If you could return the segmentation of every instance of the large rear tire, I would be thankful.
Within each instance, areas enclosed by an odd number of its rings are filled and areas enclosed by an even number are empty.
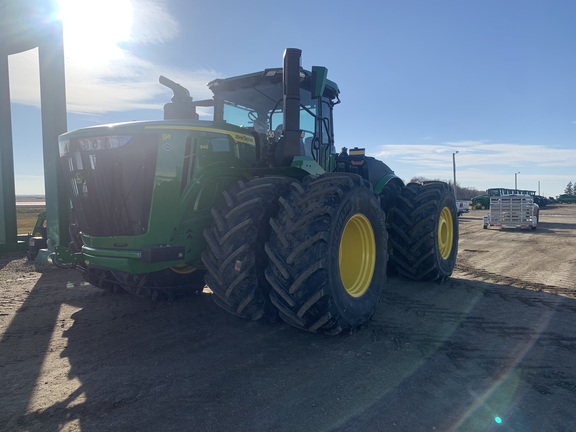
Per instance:
[[[239,317],[255,320],[265,317],[276,320],[277,312],[269,300],[270,287],[264,276],[264,272],[267,262],[264,246],[269,237],[270,231],[269,219],[276,213],[279,197],[287,192],[290,184],[294,180],[284,177],[269,177],[255,178],[249,182],[239,181],[232,190],[224,192],[222,200],[212,209],[213,224],[203,232],[207,243],[207,248],[202,254],[202,260],[207,270],[206,283],[213,292],[215,302],[225,310]]]
[[[391,258],[400,274],[414,280],[442,281],[448,278],[452,273],[455,266],[458,249],[458,235],[459,231],[457,209],[453,192],[447,184],[442,182],[429,182],[424,184],[411,183],[404,187],[396,202],[396,206],[391,211],[390,230]]]
[[[309,331],[335,334],[361,326],[372,317],[386,279],[387,249],[387,236],[384,213],[381,209],[378,197],[374,194],[369,184],[357,175],[345,173],[329,173],[316,177],[306,177],[302,183],[292,183],[290,195],[279,200],[280,206],[277,217],[271,218],[272,234],[266,248],[270,264],[266,270],[266,277],[272,286],[271,300],[278,309],[282,319],[295,327]]]

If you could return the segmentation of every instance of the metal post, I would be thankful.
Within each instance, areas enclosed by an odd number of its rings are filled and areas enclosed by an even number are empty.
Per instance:
[[[17,241],[17,227],[15,189],[12,132],[8,63],[8,54],[3,52],[0,55],[0,248],[4,245],[14,245]]]
[[[65,185],[59,159],[58,136],[67,130],[63,41],[61,23],[57,22],[39,46],[39,58],[42,124],[45,182],[46,214],[48,245],[48,250],[52,252],[54,245],[66,245],[69,240],[68,232],[70,209],[69,199],[65,193]]]
[[[7,246],[14,248],[27,247],[27,242],[18,236],[16,219],[13,154],[8,67],[8,55],[16,54],[38,47],[41,96],[42,130],[45,179],[47,226],[49,249],[58,244],[67,244],[70,206],[64,194],[63,177],[59,166],[58,135],[66,131],[66,114],[63,43],[62,36],[62,22],[52,20],[58,3],[54,0],[3,1],[0,17],[0,105],[0,251],[5,250]]]
[[[453,172],[454,190],[454,194],[455,200],[457,200],[457,196],[456,179],[456,171],[455,156],[458,152],[459,151],[455,151],[454,153],[453,151]]]
[[[521,173],[520,172],[516,172],[515,175],[515,188],[516,192],[518,190],[517,185],[517,174]]]

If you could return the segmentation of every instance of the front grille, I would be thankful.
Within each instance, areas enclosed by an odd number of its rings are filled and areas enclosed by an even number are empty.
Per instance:
[[[79,228],[85,234],[97,237],[141,235],[147,231],[148,227],[155,172],[158,138],[157,134],[140,134],[126,137],[121,146],[109,148],[95,145],[93,149],[85,143],[93,138],[71,138],[68,152],[61,157],[61,161],[73,208],[73,217]],[[108,142],[118,137],[94,137],[94,142]]]

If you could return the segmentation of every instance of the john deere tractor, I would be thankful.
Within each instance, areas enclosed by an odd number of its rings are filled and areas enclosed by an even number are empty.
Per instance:
[[[327,79],[326,67],[301,68],[301,50],[286,49],[283,67],[210,82],[213,99],[194,101],[185,88],[161,76],[160,82],[173,90],[173,100],[164,106],[164,120],[125,123],[92,127],[63,134],[59,140],[62,165],[72,202],[71,244],[66,248],[57,246],[54,260],[58,265],[78,267],[89,282],[101,288],[126,291],[155,299],[169,297],[209,287],[217,304],[231,313],[250,320],[280,317],[290,324],[308,331],[334,334],[360,326],[371,318],[390,271],[416,280],[441,281],[451,276],[456,261],[458,238],[457,212],[454,195],[446,183],[404,184],[385,163],[365,155],[364,148],[353,147],[336,153],[334,143],[333,108],[340,102],[338,85]]]

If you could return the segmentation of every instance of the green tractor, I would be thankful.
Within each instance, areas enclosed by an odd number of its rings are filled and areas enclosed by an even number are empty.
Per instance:
[[[63,134],[59,139],[61,161],[72,204],[71,244],[56,247],[55,264],[80,269],[91,284],[108,290],[123,290],[155,300],[209,287],[217,304],[234,315],[251,320],[280,317],[290,324],[307,331],[335,334],[358,327],[371,318],[390,271],[418,280],[441,281],[451,276],[456,260],[458,241],[458,219],[454,195],[446,183],[404,184],[385,163],[365,155],[364,149],[356,147],[337,153],[334,147],[333,108],[340,102],[338,85],[327,79],[327,68],[314,66],[310,72],[301,68],[301,50],[286,49],[283,67],[210,82],[213,99],[194,101],[185,88],[161,76],[160,82],[171,88],[175,96],[164,108],[164,120],[123,123],[82,129]]]

